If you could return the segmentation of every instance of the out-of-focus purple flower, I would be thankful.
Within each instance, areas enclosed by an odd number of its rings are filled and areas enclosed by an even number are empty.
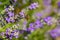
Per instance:
[[[9,36],[9,37],[11,40],[13,36],[14,38],[14,33],[12,31]]]
[[[8,8],[5,8],[5,11],[8,12],[9,11]]]
[[[16,21],[14,20],[13,18],[11,21],[12,23]]]
[[[35,28],[38,28],[43,27],[43,23],[41,22],[39,21],[41,20],[36,20],[35,24]]]
[[[13,36],[9,35],[9,37],[11,40]]]
[[[9,32],[12,30],[9,28],[6,29],[6,34],[10,35],[9,34]]]
[[[6,30],[6,34],[5,32],[6,36],[5,34],[6,38],[12,39],[13,35],[14,34],[10,32],[13,32],[11,30],[13,29],[7,28]]]
[[[17,38],[19,37],[19,31],[17,29],[14,33],[14,37]]]
[[[23,23],[23,30],[26,30],[27,29],[26,24],[27,26],[27,22],[26,19]]]
[[[18,38],[20,36],[16,35],[15,38]]]
[[[14,13],[12,12],[8,12],[8,14],[10,17],[14,16]]]
[[[34,23],[30,23],[29,26],[28,30],[32,32],[35,30]]]
[[[24,12],[22,11],[19,13],[21,17],[25,17]]]
[[[51,0],[43,0],[44,5],[48,6],[49,5],[51,4]]]
[[[59,2],[57,4],[60,8],[60,2]]]
[[[29,26],[28,30],[32,32],[38,28],[39,28],[43,27],[43,23],[41,22],[39,21],[41,20],[37,20],[33,23],[30,23]]]
[[[0,2],[1,5],[3,3],[1,2]]]
[[[17,2],[17,0],[14,0],[14,2]]]
[[[5,18],[8,23],[13,22],[15,22],[15,20],[7,17]]]
[[[29,26],[30,27],[34,27],[34,23],[30,23]]]
[[[35,9],[38,7],[38,3],[32,3],[29,7],[30,10]]]
[[[12,33],[9,35],[14,36],[14,32],[10,32]]]
[[[52,17],[49,16],[49,17],[44,18],[44,21],[49,25],[53,24],[52,23],[51,19],[52,21]]]
[[[60,36],[60,27],[57,28],[53,29],[55,30],[51,30],[50,35],[54,38]]]
[[[2,31],[1,36],[4,36],[5,33],[3,32]]]
[[[18,29],[14,30],[10,29],[12,28],[7,28],[5,33],[3,32],[2,31],[1,36],[12,40],[13,37],[18,38],[20,33],[20,30],[16,30]],[[23,32],[24,32],[24,31],[23,30]]]
[[[46,6],[44,10],[43,10],[46,15],[47,13],[50,14],[52,10],[51,11],[52,7],[53,6],[47,6],[47,8]]]
[[[10,22],[10,18],[7,17],[5,18],[8,23]]]
[[[9,32],[10,30],[10,28],[8,28],[7,27],[6,32]]]
[[[47,21],[51,20],[52,17],[48,16],[50,17],[47,17],[43,20],[45,21]]]
[[[42,14],[40,13],[36,13],[32,16],[35,18],[40,19],[42,16]]]

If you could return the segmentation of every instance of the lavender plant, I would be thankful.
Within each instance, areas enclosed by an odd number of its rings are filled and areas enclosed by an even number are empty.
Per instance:
[[[0,0],[0,40],[59,40],[60,36],[60,30],[59,32],[60,28],[60,1],[58,0]]]

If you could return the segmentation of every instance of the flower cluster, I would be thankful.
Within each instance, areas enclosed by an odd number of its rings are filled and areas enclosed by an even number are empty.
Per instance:
[[[39,7],[38,3],[33,3],[28,7],[30,10],[35,9]]]
[[[46,25],[51,25],[57,22],[55,19],[49,16],[49,17],[44,18],[44,21],[48,24]],[[53,21],[54,21],[54,22],[53,23]]]
[[[1,12],[2,15],[0,15],[0,26],[2,27],[0,31],[2,30],[3,32],[1,32],[1,37],[5,39],[12,40],[13,38],[19,38],[19,37],[23,36],[23,39],[25,37],[27,39],[27,36],[28,34],[32,34],[33,33],[33,31],[35,32],[36,30],[38,30],[38,29],[44,29],[44,30],[42,30],[42,34],[47,31],[46,30],[49,31],[50,29],[49,29],[50,27],[49,28],[47,26],[53,26],[53,25],[57,25],[60,26],[60,20],[57,19],[57,17],[59,17],[59,19],[60,19],[59,15],[60,16],[58,13],[60,13],[60,2],[57,2],[57,5],[58,7],[53,7],[51,2],[52,2],[52,0],[42,0],[43,1],[39,0],[39,2],[32,2],[32,3],[29,2],[29,3],[27,3],[28,1],[31,1],[31,0],[21,0],[18,2],[18,0],[9,0],[9,2],[11,2],[11,5],[9,4],[9,5],[7,5],[7,7],[5,7],[5,9]],[[59,31],[60,30],[60,27],[57,28],[53,30],[51,30],[50,34],[54,38],[60,36],[60,31]],[[47,28],[49,29],[49,30],[47,30]],[[2,3],[0,2],[0,4]],[[9,28],[8,26],[10,26]],[[53,27],[51,27],[52,29]],[[21,3],[18,3],[21,2]],[[17,4],[15,5],[15,4]],[[37,9],[35,10],[35,9]],[[41,10],[41,9],[43,9]],[[55,10],[55,9],[57,9]],[[8,24],[6,25],[6,24]],[[9,25],[7,26],[7,25]],[[36,39],[36,40],[38,40]],[[34,1],[34,0],[33,0]],[[37,0],[36,0],[37,1]],[[27,2],[26,1],[27,1]],[[41,2],[40,1],[41,1]],[[39,3],[40,3],[40,4]],[[56,4],[56,3],[55,4]],[[29,4],[29,5],[28,4]],[[42,5],[43,4],[43,5]],[[28,5],[28,6],[27,5]],[[54,5],[55,6],[55,5]],[[43,6],[43,7],[42,7]],[[16,12],[16,13],[15,13]],[[2,13],[3,13],[3,14]],[[59,24],[59,25],[58,24]],[[6,25],[6,26],[5,25]],[[11,26],[10,26],[11,25]],[[4,27],[3,26],[4,26]],[[5,29],[4,28],[5,28]],[[3,29],[4,29],[4,30]],[[41,34],[40,35],[41,35]],[[30,39],[31,40],[31,39]],[[40,40],[40,39],[39,39]],[[42,40],[42,39],[41,40]]]
[[[28,30],[32,32],[36,29],[43,27],[43,23],[39,20],[36,20],[34,23],[30,23],[29,26]]]
[[[12,30],[8,28],[4,34],[2,32],[1,34],[5,36],[7,38],[12,39],[12,37],[18,38],[19,32],[18,30],[13,30],[12,32]]]
[[[24,12],[25,11],[18,12],[20,13],[15,15],[14,11],[13,13],[14,9],[13,6],[9,6],[9,7],[5,9],[7,17],[6,15],[5,19],[8,23],[12,22],[12,23],[17,22],[15,21],[25,17]]]
[[[29,34],[30,32],[26,30],[18,30],[18,29],[14,29],[14,30],[10,28],[7,28],[5,32],[0,33],[1,36],[2,36],[2,38],[6,38],[10,40],[14,37],[14,38],[19,38],[20,37],[20,34],[24,34],[25,32]],[[29,33],[28,32],[29,32]]]

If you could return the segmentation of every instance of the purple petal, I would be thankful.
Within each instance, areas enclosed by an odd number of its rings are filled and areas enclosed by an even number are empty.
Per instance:
[[[10,17],[15,15],[14,14],[13,12],[12,12],[8,12],[8,13]]]
[[[9,24],[10,21],[10,18],[7,17],[6,20]]]
[[[57,3],[60,8],[60,2]]]

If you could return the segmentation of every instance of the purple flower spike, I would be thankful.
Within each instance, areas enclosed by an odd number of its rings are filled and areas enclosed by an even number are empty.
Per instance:
[[[50,17],[47,17],[43,20],[45,21],[47,21],[51,20],[52,17],[48,16]]]
[[[52,23],[51,19],[52,21],[52,17],[49,16],[49,17],[44,18],[44,21],[49,25],[53,24]]]
[[[41,20],[36,20],[35,24],[35,28],[38,28],[43,27],[43,23],[41,22],[39,21]]]
[[[38,7],[38,3],[32,3],[29,7],[30,10],[35,9]]]
[[[51,32],[50,35],[54,38],[57,36],[59,36],[55,33]]]
[[[33,6],[38,7],[38,3],[34,3],[30,5],[32,6],[35,7]]]
[[[7,28],[6,31],[6,36],[8,33],[8,36],[11,29],[9,28]]]
[[[35,30],[34,25],[33,23],[30,23],[28,30],[30,31],[34,31]]]
[[[30,27],[34,27],[34,23],[30,23],[29,26]]]
[[[60,36],[60,27],[59,27],[57,28],[56,28],[50,32],[50,35],[54,38]]]

